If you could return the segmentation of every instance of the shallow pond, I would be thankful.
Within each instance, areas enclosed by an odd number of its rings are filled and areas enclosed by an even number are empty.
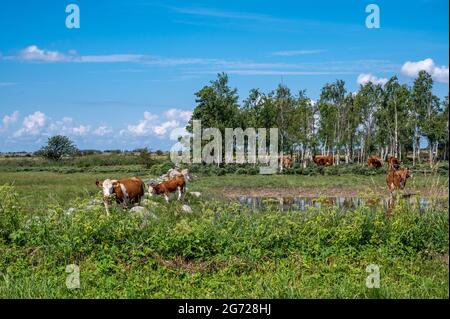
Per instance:
[[[240,204],[245,205],[255,210],[261,210],[269,208],[283,210],[281,211],[295,210],[304,211],[311,207],[321,208],[333,206],[343,210],[348,210],[363,206],[369,207],[374,210],[380,207],[387,210],[391,209],[396,202],[388,197],[369,197],[365,198],[357,197],[266,197],[244,196],[239,196],[235,198]],[[435,207],[444,207],[448,208],[448,198],[428,198],[410,194],[408,195],[402,195],[402,199],[412,206],[417,207],[422,211]]]

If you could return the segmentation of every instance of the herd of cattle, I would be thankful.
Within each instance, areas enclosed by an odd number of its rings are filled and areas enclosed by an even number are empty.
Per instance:
[[[406,185],[406,180],[412,175],[409,169],[405,168],[401,168],[401,164],[398,158],[393,156],[389,156],[387,161],[388,171],[386,177],[386,181],[388,188],[391,193],[396,189],[403,189]],[[313,162],[318,166],[332,166],[335,159],[333,155],[320,155],[322,156],[313,155],[312,158]],[[372,155],[368,159],[368,166],[374,168],[379,168],[383,166],[383,161],[380,157]],[[293,156],[285,155],[282,160],[284,168],[291,168],[294,161]]]
[[[124,179],[114,180],[107,179],[103,181],[96,181],[97,187],[101,188],[103,192],[103,201],[108,216],[110,212],[110,199],[114,194],[116,203],[125,207],[140,202],[145,193],[145,184],[139,177],[133,177]],[[160,177],[158,181],[152,181],[148,183],[148,192],[150,196],[155,195],[163,195],[168,203],[169,195],[178,191],[178,201],[185,194],[186,186],[186,182],[190,180],[191,176],[187,169],[181,170],[175,168],[169,170],[166,174]],[[396,189],[404,189],[408,178],[412,176],[410,170],[406,168],[402,168],[399,160],[395,157],[390,156],[387,161],[388,169],[386,177],[387,186],[391,194]],[[333,155],[319,156],[314,155],[312,158],[314,163],[319,166],[331,166],[334,162]],[[383,160],[375,155],[368,158],[368,167],[379,168],[383,166]],[[283,166],[288,168],[292,166],[293,159],[289,156],[284,156],[282,160]]]

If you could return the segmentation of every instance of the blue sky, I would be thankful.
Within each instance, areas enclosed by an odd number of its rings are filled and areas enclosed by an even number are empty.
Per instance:
[[[30,1],[1,1],[0,9],[0,151],[36,150],[53,134],[68,134],[80,148],[129,149],[146,146],[152,149],[168,149],[175,143],[170,138],[174,131],[181,131],[195,105],[194,93],[215,78],[217,72],[226,71],[243,100],[252,87],[268,92],[282,81],[294,91],[305,89],[312,99],[317,99],[322,86],[337,79],[344,79],[349,91],[357,90],[358,84],[369,80],[381,83],[396,73],[402,83],[411,83],[418,70],[425,69],[434,75],[435,82],[434,93],[441,97],[448,94],[448,0],[374,1],[347,0],[343,1],[258,1],[254,0],[240,1],[95,1]],[[66,5],[76,3],[80,9],[81,29],[69,29],[65,27]],[[380,8],[380,29],[367,29],[365,6],[375,2]]]

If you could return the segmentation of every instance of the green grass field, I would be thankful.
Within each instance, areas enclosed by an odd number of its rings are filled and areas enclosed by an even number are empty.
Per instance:
[[[0,172],[0,185],[12,183],[13,187],[3,186],[0,190],[0,296],[6,298],[448,298],[448,208],[433,207],[422,213],[401,200],[390,215],[381,209],[375,212],[363,206],[343,214],[335,208],[309,209],[305,212],[280,212],[273,208],[256,213],[236,203],[221,201],[226,192],[281,189],[294,193],[306,189],[325,194],[327,190],[364,193],[371,191],[385,194],[384,175],[300,176],[296,175],[254,176],[231,175],[219,176],[197,176],[188,187],[190,191],[202,191],[202,198],[187,196],[185,201],[193,210],[192,214],[183,213],[180,201],[167,204],[160,197],[145,203],[152,215],[133,214],[116,209],[107,218],[102,205],[88,206],[89,200],[101,197],[94,180],[109,177],[119,178],[130,175],[124,172],[102,173]],[[418,175],[407,183],[407,191],[448,197],[448,176]],[[67,289],[65,267],[74,263],[80,268],[80,289]],[[373,263],[380,267],[380,289],[366,288],[366,267]],[[75,208],[75,213],[67,214],[67,207]]]

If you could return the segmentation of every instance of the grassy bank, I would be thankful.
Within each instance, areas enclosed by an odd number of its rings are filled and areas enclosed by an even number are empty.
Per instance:
[[[448,298],[448,211],[430,208],[424,215],[401,202],[389,217],[383,211],[374,212],[364,207],[342,214],[331,207],[319,210],[312,208],[305,213],[266,211],[256,214],[239,205],[191,198],[186,199],[193,210],[192,214],[182,213],[181,204],[175,201],[167,205],[158,200],[146,203],[153,214],[138,215],[115,210],[110,218],[106,217],[102,206],[86,206],[86,202],[71,203],[77,209],[71,214],[58,205],[50,205],[37,216],[33,217],[23,211],[22,201],[9,186],[0,188],[0,196],[4,199],[0,207],[0,296],[4,298],[85,298],[89,297],[160,298],[166,297],[275,298]],[[381,286],[378,290],[366,288],[366,268],[370,263],[380,266]],[[64,271],[69,263],[80,266],[80,289],[70,290],[64,285],[68,274]]]

